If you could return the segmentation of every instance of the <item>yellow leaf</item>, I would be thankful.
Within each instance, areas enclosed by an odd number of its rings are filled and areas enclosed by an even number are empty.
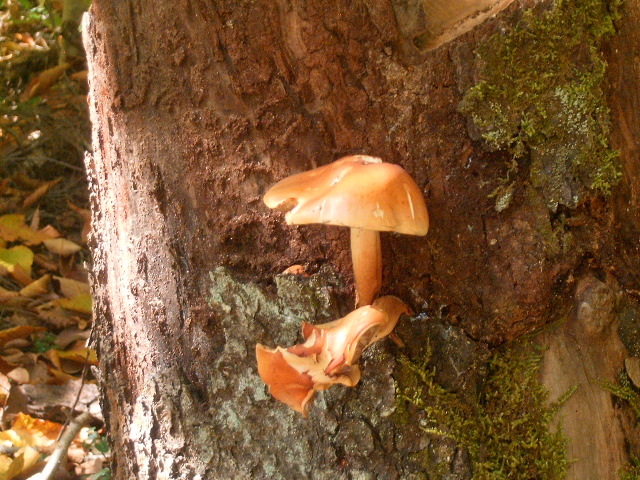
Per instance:
[[[8,470],[11,464],[12,460],[13,459],[8,456],[3,454],[0,454],[0,479],[6,479],[6,473]]]
[[[18,433],[25,442],[26,445],[38,448],[47,448],[54,444],[63,426],[61,424],[45,420],[34,418],[28,415],[18,412],[11,429]]]
[[[20,214],[8,214],[0,217],[0,236],[3,240],[11,242],[11,241],[15,241],[21,238],[24,239],[21,235],[27,234],[28,236],[31,229],[26,225],[25,216]]]
[[[31,335],[42,331],[46,331],[46,328],[34,326],[26,325],[5,329],[0,331],[0,347],[4,346],[7,342],[20,338],[25,338]]]
[[[29,227],[26,223],[25,215],[19,214],[9,214],[0,216],[0,239],[10,242],[18,240],[22,240],[29,245],[35,245],[43,242],[44,240],[58,237],[59,233],[51,226],[47,226],[40,230],[36,231]]]
[[[90,294],[79,294],[69,299],[65,298],[61,298],[57,300],[58,305],[66,309],[74,311],[81,313],[92,314],[92,300]]]
[[[7,467],[6,471],[0,473],[0,480],[9,480],[14,478],[33,467],[40,460],[40,453],[35,449],[31,447],[24,447],[17,452],[11,462]]]
[[[0,274],[3,275],[12,271],[12,267],[16,265],[20,266],[28,275],[30,275],[34,254],[29,248],[21,245],[16,246],[8,249],[4,248],[0,249]]]
[[[68,256],[73,254],[81,250],[82,248],[81,246],[73,242],[63,238],[57,238],[55,239],[50,239],[44,240],[45,246],[53,253],[63,256]]]
[[[70,350],[66,351],[58,350],[56,352],[59,359],[64,359],[69,360],[80,363],[87,363],[93,365],[98,365],[98,361],[96,351],[90,348],[82,348],[80,349]]]
[[[28,285],[20,290],[19,294],[24,297],[33,298],[43,295],[49,291],[49,285],[51,277],[49,274],[45,274],[39,279],[32,282]]]

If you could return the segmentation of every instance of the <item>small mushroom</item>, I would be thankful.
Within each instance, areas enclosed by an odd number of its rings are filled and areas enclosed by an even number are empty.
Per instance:
[[[305,322],[302,326],[302,331],[305,342],[286,348],[278,347],[271,349],[260,344],[256,344],[256,354],[259,374],[274,397],[306,416],[309,405],[316,391],[324,390],[337,383],[347,386],[354,386],[360,381],[360,369],[357,364],[364,349],[391,332],[402,314],[410,313],[409,307],[396,297],[386,295],[376,300],[372,305],[359,308],[342,318],[325,324],[315,326]]]
[[[422,193],[411,177],[400,166],[383,162],[378,158],[362,155],[353,155],[324,166],[283,179],[268,190],[264,197],[264,203],[269,207],[286,212],[285,219],[288,224],[302,224],[319,223],[350,227],[352,258],[356,290],[356,306],[371,304],[382,285],[382,261],[379,232],[386,231],[417,235],[426,235],[429,224],[428,213]]]

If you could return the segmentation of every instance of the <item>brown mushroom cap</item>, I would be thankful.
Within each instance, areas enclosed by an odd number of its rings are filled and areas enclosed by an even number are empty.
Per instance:
[[[383,162],[378,158],[362,155],[353,155],[341,159],[328,165],[288,177],[277,183],[265,193],[264,202],[269,207],[287,211],[285,218],[288,224],[302,224],[319,223],[380,231],[393,231],[406,234],[426,235],[429,224],[428,214],[422,193],[411,177],[400,166]]]

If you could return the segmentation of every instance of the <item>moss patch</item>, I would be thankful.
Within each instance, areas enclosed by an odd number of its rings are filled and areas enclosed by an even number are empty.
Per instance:
[[[549,404],[546,391],[538,379],[541,355],[534,345],[527,344],[494,352],[488,361],[488,373],[479,398],[473,403],[464,400],[459,394],[447,391],[434,381],[435,371],[428,367],[429,355],[419,364],[406,358],[402,360],[398,378],[398,416],[406,422],[418,420],[421,430],[437,439],[444,439],[468,450],[472,461],[474,480],[541,479],[561,479],[565,477],[568,464],[566,456],[566,442],[560,429],[550,430],[555,414],[566,396],[557,403]],[[442,469],[442,465],[427,465],[434,473]],[[445,478],[435,473],[434,478]]]
[[[477,55],[480,81],[467,91],[460,106],[462,112],[469,116],[485,141],[492,149],[507,149],[515,159],[530,158],[530,177],[532,184],[542,190],[548,205],[554,212],[559,204],[574,208],[589,191],[608,192],[620,177],[618,153],[609,146],[610,117],[603,89],[606,65],[600,49],[603,38],[615,32],[614,24],[622,0],[556,0],[551,7],[541,11],[543,5],[527,11],[511,30],[491,36],[477,48]],[[498,199],[505,197],[497,192]]]
[[[607,382],[602,386],[606,389],[617,399],[629,405],[635,415],[636,421],[640,421],[640,395],[637,388],[634,387],[629,377],[625,372],[621,372],[618,383]],[[621,469],[619,475],[621,480],[640,480],[640,458],[631,455],[631,457],[628,465]]]

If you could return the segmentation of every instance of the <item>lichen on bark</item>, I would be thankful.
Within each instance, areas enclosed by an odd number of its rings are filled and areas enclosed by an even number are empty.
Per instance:
[[[621,0],[557,0],[550,5],[546,2],[524,12],[520,18],[512,20],[514,25],[488,38],[476,49],[477,83],[467,91],[460,105],[461,111],[471,119],[471,134],[477,134],[491,150],[506,149],[520,163],[530,159],[529,176],[532,184],[543,192],[548,207],[554,212],[559,205],[575,208],[590,192],[608,193],[620,176],[618,153],[609,146],[610,116],[603,88],[605,79],[606,63],[600,50],[603,39],[615,32],[614,22],[617,18]],[[498,203],[508,196],[510,183],[506,183],[496,195]]]

